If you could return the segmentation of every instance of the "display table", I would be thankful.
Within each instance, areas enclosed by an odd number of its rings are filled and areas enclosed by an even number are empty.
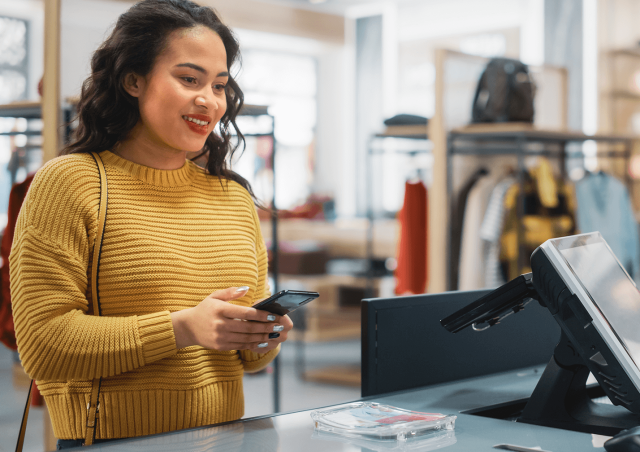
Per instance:
[[[365,399],[418,411],[457,414],[456,429],[452,434],[435,444],[428,438],[406,444],[404,448],[394,448],[391,444],[369,442],[365,444],[337,436],[329,438],[314,436],[314,424],[310,416],[312,410],[248,419],[220,425],[95,445],[81,450],[120,451],[222,451],[226,452],[243,451],[304,452],[393,450],[428,451],[433,450],[486,452],[499,450],[493,446],[504,444],[544,451],[561,452],[605,451],[602,445],[605,438],[591,435],[459,413],[469,410],[508,402],[528,397],[533,390],[544,367],[535,367],[424,388],[371,397]],[[510,449],[503,446],[502,450],[528,450],[524,449]]]

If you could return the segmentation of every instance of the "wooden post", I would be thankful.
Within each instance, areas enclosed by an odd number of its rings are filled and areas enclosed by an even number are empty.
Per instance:
[[[57,156],[61,146],[61,136],[60,132],[61,120],[60,87],[60,22],[61,0],[45,0],[44,5],[45,10],[44,31],[44,71],[42,105],[43,133],[43,164]]]
[[[433,144],[433,178],[429,193],[429,228],[428,232],[429,244],[428,254],[429,260],[428,292],[434,293],[445,292],[447,283],[447,264],[446,253],[451,252],[447,248],[448,239],[447,235],[448,221],[447,176],[447,147],[446,143],[447,133],[446,126],[444,122],[444,75],[446,51],[442,49],[437,49],[435,55],[436,78],[435,83],[435,113],[429,125],[429,136]]]
[[[60,87],[60,32],[61,0],[44,0],[44,70],[42,104],[43,134],[42,158],[43,164],[57,156],[61,146],[61,136],[60,132],[61,120]],[[43,417],[43,439],[45,450],[55,450],[57,440],[53,434],[52,426],[47,407],[45,405]]]

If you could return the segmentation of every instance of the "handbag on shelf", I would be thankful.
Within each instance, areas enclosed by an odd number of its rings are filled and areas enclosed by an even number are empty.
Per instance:
[[[493,58],[488,63],[479,79],[474,98],[472,109],[472,123],[512,122],[510,121],[534,123],[534,108],[535,86],[529,72],[528,66],[518,60],[506,58]]]
[[[101,313],[99,299],[98,282],[99,264],[106,221],[107,206],[108,200],[108,189],[106,173],[103,162],[98,153],[92,152],[91,154],[98,168],[100,179],[100,198],[98,218],[98,227],[94,244],[91,274],[91,289],[93,305],[93,315],[99,316]],[[87,408],[86,435],[83,445],[92,445],[95,439],[95,435],[99,409],[99,395],[101,383],[101,377],[93,379],[92,383],[91,398]],[[22,452],[33,388],[36,381],[32,380],[29,390],[27,400],[22,419],[19,436],[16,447],[16,452]]]

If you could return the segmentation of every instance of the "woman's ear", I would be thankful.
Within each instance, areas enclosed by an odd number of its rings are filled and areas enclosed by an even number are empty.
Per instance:
[[[126,92],[132,96],[136,98],[140,96],[144,81],[140,76],[134,73],[129,73],[125,75],[123,82],[123,86]]]

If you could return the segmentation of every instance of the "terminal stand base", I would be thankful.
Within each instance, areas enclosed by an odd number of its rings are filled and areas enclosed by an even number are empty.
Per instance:
[[[633,414],[625,408],[611,405],[597,404],[592,401],[587,393],[586,382],[589,375],[589,370],[583,363],[581,358],[574,350],[570,342],[563,332],[559,343],[541,378],[518,421],[526,423],[588,433],[610,436],[614,436],[622,430],[640,425],[640,416]]]

